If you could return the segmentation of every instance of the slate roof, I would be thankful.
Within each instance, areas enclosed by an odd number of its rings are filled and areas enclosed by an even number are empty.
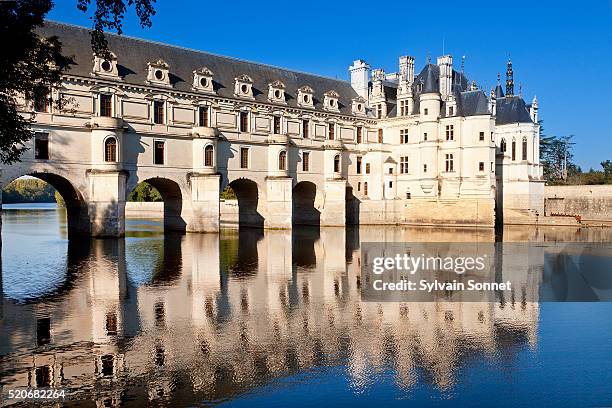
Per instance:
[[[172,90],[192,92],[193,71],[204,66],[214,72],[213,83],[217,96],[234,98],[234,78],[245,73],[253,79],[253,92],[256,101],[268,103],[268,84],[278,79],[285,84],[287,106],[297,107],[297,89],[308,84],[314,91],[314,104],[316,110],[323,110],[323,93],[334,89],[340,95],[339,108],[341,113],[351,115],[351,99],[358,96],[349,82],[345,81],[271,66],[174,46],[144,40],[131,37],[107,34],[109,50],[117,55],[119,72],[124,78],[123,83],[145,86],[147,75],[147,63],[162,59],[169,64],[171,82],[173,86]],[[44,27],[38,30],[42,36],[58,36],[62,43],[63,54],[72,57],[75,62],[67,73],[71,75],[90,77],[93,64],[89,29],[46,20]]]
[[[527,106],[524,100],[519,96],[513,96],[511,97],[505,97],[496,100],[496,125],[501,125],[515,123],[533,123]]]

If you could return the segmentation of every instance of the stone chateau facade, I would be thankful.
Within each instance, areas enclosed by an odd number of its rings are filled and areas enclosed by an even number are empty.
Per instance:
[[[514,92],[512,65],[508,63],[505,94],[500,84],[490,92],[480,89],[454,66],[452,56],[446,55],[416,71],[414,57],[400,56],[398,73],[386,73],[358,59],[349,67],[351,82],[333,79],[127,37],[108,35],[111,60],[91,54],[88,29],[48,21],[40,34],[58,36],[72,62],[59,88],[50,90],[51,99],[63,98],[69,102],[62,111],[43,100],[22,102],[24,116],[36,112],[36,137],[21,163],[0,168],[2,187],[26,173],[48,181],[60,191],[67,204],[70,231],[102,236],[121,236],[124,232],[126,198],[139,182],[146,181],[156,187],[164,198],[165,228],[207,233],[219,230],[219,193],[229,184],[238,196],[240,225],[284,229],[296,224],[339,226],[350,224],[416,224],[493,227],[497,221],[509,223],[543,215],[543,182],[539,154],[538,100],[528,104]]]

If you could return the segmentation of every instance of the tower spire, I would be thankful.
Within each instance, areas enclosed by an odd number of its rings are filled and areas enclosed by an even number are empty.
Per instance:
[[[506,82],[506,97],[510,97],[514,95],[514,86],[513,73],[512,62],[510,58],[509,58],[507,63]]]

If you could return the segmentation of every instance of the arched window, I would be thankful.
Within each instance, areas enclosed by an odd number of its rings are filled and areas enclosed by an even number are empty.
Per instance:
[[[527,137],[523,137],[522,144],[522,160],[527,160]]]
[[[279,153],[279,170],[286,170],[287,160],[287,154],[284,150]]]
[[[212,167],[214,164],[214,149],[212,145],[207,145],[204,150],[204,165],[207,167]]]
[[[334,158],[334,172],[339,173],[340,171],[340,156],[338,153]]]
[[[116,138],[112,137],[110,137],[105,140],[104,145],[105,143],[105,161],[108,162],[116,162],[117,160],[117,142]]]
[[[505,139],[502,139],[500,145],[500,150],[502,153],[506,152],[506,143]]]
[[[512,140],[511,149],[511,157],[512,161],[515,161],[516,159],[516,140],[514,139]]]

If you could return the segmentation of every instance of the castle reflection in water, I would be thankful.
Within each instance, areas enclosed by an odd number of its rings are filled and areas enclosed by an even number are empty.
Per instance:
[[[269,231],[245,230],[216,234],[160,235],[134,232],[125,240],[95,240],[85,243],[69,241],[64,283],[52,292],[24,303],[4,297],[0,305],[0,382],[4,389],[53,386],[67,388],[77,397],[93,401],[99,406],[112,406],[127,398],[136,404],[154,400],[195,401],[224,401],[265,384],[272,379],[322,366],[346,366],[346,375],[355,391],[366,389],[380,371],[390,370],[398,387],[409,391],[418,381],[427,381],[442,390],[453,388],[463,363],[474,358],[499,361],[501,365],[511,365],[518,349],[536,347],[539,312],[538,303],[511,300],[495,303],[361,303],[359,290],[360,242],[478,242],[494,244],[496,234],[490,230],[466,231],[432,229],[362,227],[356,230],[327,228],[319,230]],[[503,241],[589,241],[611,240],[595,230],[587,236],[572,229],[506,229],[503,234]],[[527,272],[542,265],[543,255],[533,251],[499,260]]]

